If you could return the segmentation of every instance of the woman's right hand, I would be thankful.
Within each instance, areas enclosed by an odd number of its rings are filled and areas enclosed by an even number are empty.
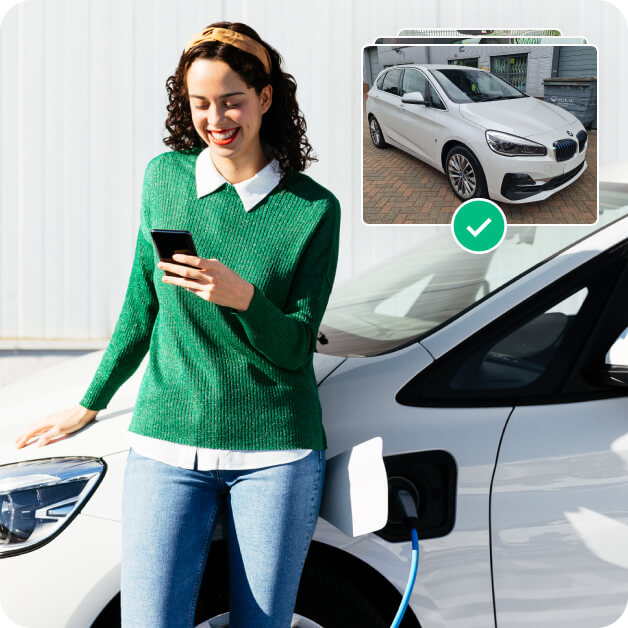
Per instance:
[[[56,439],[60,436],[64,436],[80,429],[93,420],[98,413],[98,411],[88,409],[78,404],[77,406],[49,415],[44,419],[32,424],[25,430],[20,435],[14,442],[17,449],[29,444],[33,444],[27,442],[33,437],[39,435],[39,439],[32,442],[37,442],[38,448],[47,444],[52,440]]]

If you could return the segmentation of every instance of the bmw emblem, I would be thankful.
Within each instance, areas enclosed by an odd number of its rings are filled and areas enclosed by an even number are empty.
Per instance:
[[[570,135],[568,136],[573,137],[574,134],[570,131],[567,131],[567,135]]]

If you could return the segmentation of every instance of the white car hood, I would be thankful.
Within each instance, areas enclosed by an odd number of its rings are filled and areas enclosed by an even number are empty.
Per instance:
[[[91,456],[100,457],[128,449],[127,432],[136,398],[145,369],[148,363],[148,354],[135,372],[116,393],[106,409],[100,411],[95,420],[82,429],[42,447],[33,444],[17,449],[14,444],[15,439],[29,426],[52,414],[77,405],[89,386],[102,358],[104,349],[67,360],[4,386],[0,388],[0,464],[59,456]],[[318,383],[333,371],[345,358],[314,353],[315,375]]]
[[[581,126],[577,118],[567,111],[559,107],[532,97],[517,99],[460,104],[460,115],[467,120],[487,129],[501,131],[522,137],[530,137],[563,127],[569,124],[574,124],[574,134]]]

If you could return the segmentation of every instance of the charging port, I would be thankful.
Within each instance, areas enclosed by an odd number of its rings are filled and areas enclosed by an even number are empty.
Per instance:
[[[454,527],[455,516],[457,469],[453,457],[445,451],[436,450],[383,457],[388,478],[389,512],[387,524],[375,533],[390,542],[403,542],[411,539],[410,528],[405,522],[405,515],[398,499],[398,493],[402,490],[407,491],[418,506],[418,525],[415,526],[419,533],[419,539],[434,538],[447,535]]]

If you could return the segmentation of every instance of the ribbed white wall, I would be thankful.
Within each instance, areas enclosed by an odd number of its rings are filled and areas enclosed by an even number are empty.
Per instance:
[[[105,346],[117,319],[127,285],[138,221],[142,176],[147,160],[168,148],[161,142],[166,111],[165,80],[174,70],[188,36],[219,19],[247,22],[283,54],[288,71],[298,79],[300,104],[306,116],[309,137],[320,159],[307,173],[332,190],[341,200],[343,213],[338,283],[390,254],[427,236],[435,227],[363,225],[361,218],[361,170],[362,48],[380,36],[393,36],[405,27],[556,27],[566,35],[583,36],[599,48],[600,165],[626,159],[625,71],[627,24],[614,6],[595,0],[420,0],[325,0],[298,2],[287,0],[224,1],[176,0],[26,0],[9,9],[0,27],[0,347]]]

